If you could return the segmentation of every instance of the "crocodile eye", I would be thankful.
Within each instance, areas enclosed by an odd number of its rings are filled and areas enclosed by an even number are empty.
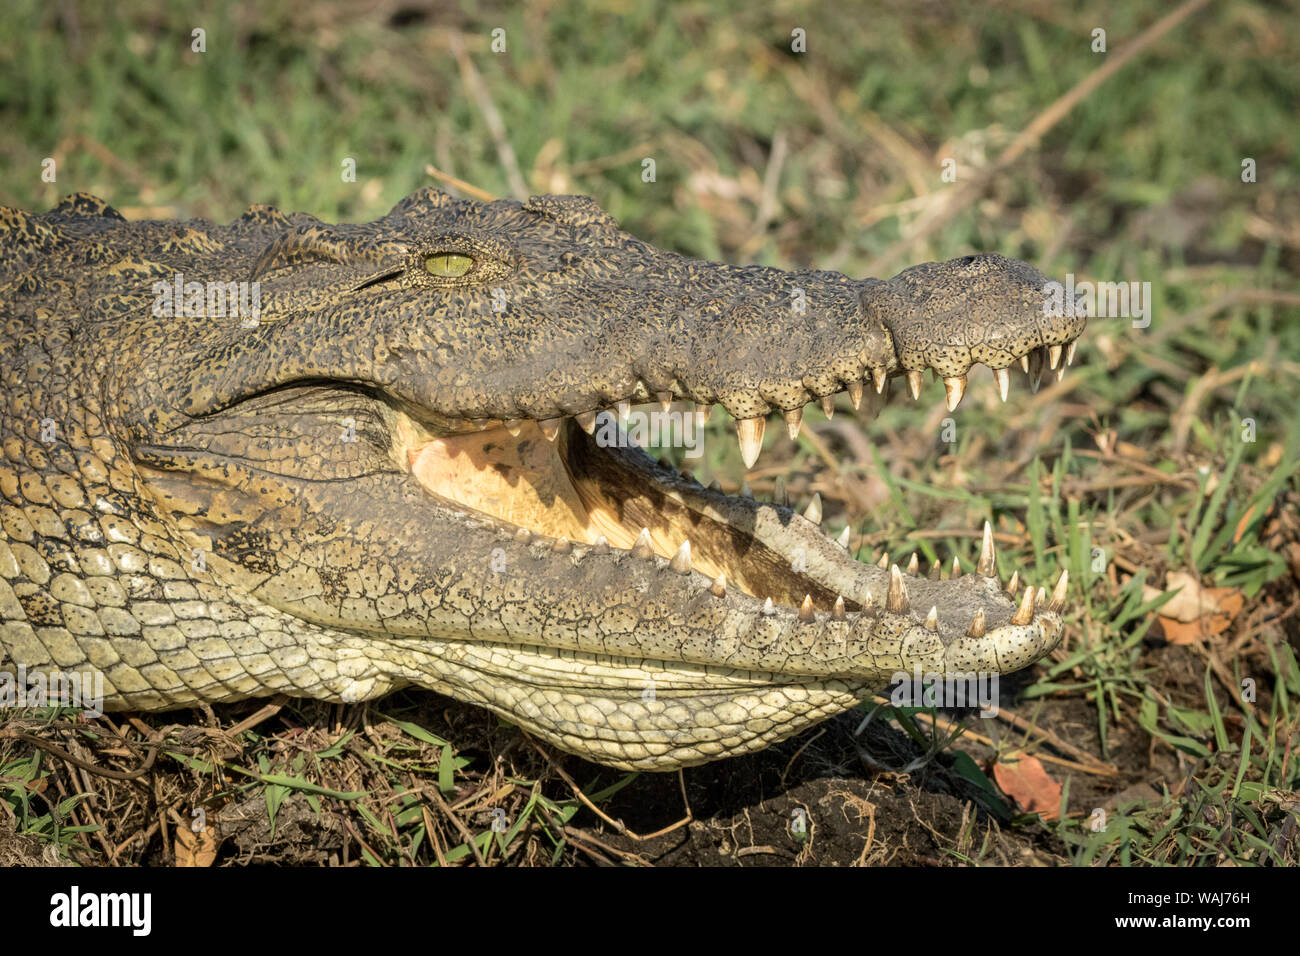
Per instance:
[[[426,271],[433,276],[454,278],[464,276],[472,268],[474,261],[471,257],[454,253],[441,253],[425,257],[424,263]]]

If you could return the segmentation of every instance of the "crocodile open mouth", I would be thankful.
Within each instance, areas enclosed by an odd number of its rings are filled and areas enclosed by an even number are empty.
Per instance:
[[[574,546],[624,550],[644,558],[658,557],[684,573],[692,571],[705,575],[718,595],[733,587],[758,600],[795,608],[808,617],[822,611],[837,617],[875,605],[906,603],[921,621],[936,604],[964,610],[966,620],[949,620],[943,630],[957,634],[1009,621],[1024,624],[1047,599],[1041,588],[1018,596],[1018,575],[1001,601],[990,602],[976,580],[958,584],[962,569],[956,558],[948,568],[932,567],[924,577],[915,557],[893,570],[886,555],[872,567],[850,556],[848,528],[833,541],[822,531],[820,497],[799,513],[782,504],[755,501],[748,494],[726,495],[717,483],[705,488],[689,474],[653,460],[623,433],[613,410],[549,422],[524,421],[479,423],[487,427],[434,435],[403,414],[397,417],[397,453],[423,488],[445,502],[495,517],[518,528],[522,539],[543,535],[561,553]],[[1035,350],[1021,363],[1035,388],[1045,368],[1062,374],[1075,353],[1072,344]],[[987,528],[977,568],[985,578],[997,575],[991,535]],[[875,389],[867,382],[867,411],[878,411],[889,394],[887,381]],[[946,397],[950,408],[960,401],[966,382],[947,382]],[[746,426],[762,419],[738,422],[742,455],[752,464]],[[1005,400],[1009,375],[997,369],[994,378]],[[919,373],[906,376],[914,397],[919,394],[921,381]],[[863,406],[863,388],[847,390],[855,406]],[[794,438],[800,423],[787,415],[786,425]],[[1061,601],[1065,585],[1061,581],[1052,600]]]

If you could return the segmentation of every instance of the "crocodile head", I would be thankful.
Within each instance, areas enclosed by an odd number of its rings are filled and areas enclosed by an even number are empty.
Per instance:
[[[1052,594],[1000,585],[988,526],[977,567],[964,574],[860,563],[820,529],[817,503],[805,514],[708,487],[646,456],[622,430],[619,406],[676,403],[671,425],[689,429],[715,404],[732,415],[745,467],[756,464],[771,412],[794,437],[806,402],[832,403],[843,390],[855,407],[878,410],[896,379],[917,397],[927,368],[944,378],[947,407],[956,408],[974,364],[991,366],[1005,398],[1011,367],[1064,369],[1084,320],[1045,316],[1042,274],[1026,264],[990,253],[913,267],[887,281],[697,261],[659,250],[625,233],[589,198],[547,196],[483,204],[424,189],[369,225],[331,225],[258,206],[233,225],[108,222],[92,228],[74,200],[44,221],[104,253],[74,294],[84,318],[75,344],[109,442],[100,457],[149,516],[151,546],[175,555],[208,601],[220,647],[186,633],[185,652],[123,669],[105,664],[110,706],[157,708],[277,692],[358,701],[413,683],[487,706],[569,751],[622,768],[667,769],[761,748],[882,689],[898,672],[1009,672],[1036,661],[1060,641],[1064,576]],[[212,318],[211,285],[243,282],[243,314]]]

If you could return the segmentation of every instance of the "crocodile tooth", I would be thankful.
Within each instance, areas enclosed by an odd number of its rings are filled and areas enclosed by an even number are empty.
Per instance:
[[[941,563],[937,558],[933,563],[929,572],[928,577],[929,580],[940,580],[941,576]]]
[[[804,517],[815,524],[820,524],[822,519],[822,501],[819,493],[815,492],[812,499],[804,512]]]
[[[847,524],[838,537],[837,542],[842,548],[848,549],[851,535],[851,529]]]
[[[634,557],[641,559],[648,559],[653,557],[654,553],[650,533],[648,528],[643,527],[634,544],[631,552]]]
[[[920,393],[923,383],[923,375],[922,371],[916,370],[907,372],[907,377],[909,389],[914,400],[919,400]]]
[[[1038,605],[1045,605],[1047,600],[1044,588],[1039,587],[1036,592],[1036,601]]]
[[[689,539],[685,539],[671,560],[669,565],[671,569],[681,574],[689,574],[691,570],[691,549]]]
[[[872,374],[874,387],[877,394],[883,394],[885,390],[888,379],[887,370],[883,367],[872,367]]]
[[[610,550],[610,546],[608,540],[604,535],[600,535],[593,544],[592,551],[597,554],[607,554]]]
[[[1021,603],[1015,614],[1011,619],[1012,624],[1021,626],[1029,624],[1033,617],[1035,598],[1033,587],[1027,587]]]
[[[726,593],[726,578],[725,573],[719,573],[710,586],[710,592],[717,597],[724,597]]]
[[[695,477],[694,473],[689,469],[682,469],[680,472],[682,478],[688,482],[693,484],[700,485],[699,481]]]
[[[989,522],[985,521],[980,555],[976,571],[985,577],[993,577],[996,572],[996,557],[991,526]]]
[[[566,537],[562,536],[555,540],[552,546],[552,551],[556,553],[563,554],[569,553],[572,549],[572,545]]]
[[[1024,373],[1028,376],[1030,369],[1030,361],[1029,354],[1027,353],[1019,358],[1019,363]]]
[[[551,419],[539,421],[539,427],[546,438],[550,441],[555,441],[563,422],[563,418],[553,418]]]
[[[1064,606],[1068,584],[1068,569],[1063,570],[1052,592],[1049,607],[1050,610],[1057,611],[1061,610]]]
[[[791,440],[796,440],[798,436],[801,426],[803,414],[802,408],[798,408],[785,411],[784,416],[786,422],[788,434]]]
[[[713,413],[714,405],[710,403],[697,408],[697,413],[701,415],[700,422],[702,425],[708,423]]]
[[[1065,358],[1065,362],[1067,366],[1072,365],[1075,357],[1077,345],[1077,339],[1069,343],[1066,349]]]
[[[847,384],[847,390],[852,404],[855,411],[860,410],[864,390],[861,382],[851,382]]]
[[[938,632],[938,617],[937,606],[932,606],[925,619],[924,624],[927,629],[933,632]]]
[[[876,566],[882,570],[886,570],[890,567],[889,554],[887,551],[883,553]]]
[[[772,599],[769,596],[765,601],[760,613],[766,616],[771,616],[775,613]]]
[[[657,391],[655,394],[656,399],[660,402],[662,409],[666,412],[670,410],[673,399],[672,393],[668,391]]]
[[[507,420],[503,422],[503,426],[512,437],[517,437],[521,433],[523,421],[515,419],[513,420]]]
[[[919,561],[917,553],[914,552],[906,566],[906,573],[913,576],[917,574],[919,569]]]
[[[596,411],[589,411],[573,416],[584,432],[590,435],[594,433],[597,415]]]
[[[1045,361],[1044,349],[1040,347],[1033,350],[1030,354],[1030,368],[1029,373],[1031,392],[1036,394],[1041,384],[1043,373],[1043,368]]]
[[[773,503],[783,507],[789,507],[789,499],[786,479],[782,476],[778,476],[773,483]]]
[[[846,617],[845,604],[842,596],[837,596],[832,612],[832,619],[839,621],[843,621]]]
[[[835,400],[833,395],[825,395],[820,397],[820,404],[825,417],[829,420],[833,419],[835,408]]]
[[[747,469],[752,468],[759,456],[761,450],[766,420],[762,417],[736,420],[737,434],[742,458]]]
[[[710,482],[708,486],[709,490],[716,492],[722,492],[722,487],[719,480],[715,478]]]
[[[977,609],[967,632],[967,636],[974,638],[984,637],[986,629],[985,609],[981,608]]]
[[[1050,346],[1049,351],[1049,368],[1055,370],[1061,362],[1063,351],[1063,347],[1058,344]]]
[[[1005,403],[1007,400],[1009,392],[1010,376],[1007,368],[993,369],[1001,401]]]
[[[798,613],[799,621],[806,623],[812,623],[815,619],[813,604],[810,594],[806,594]]]
[[[946,393],[945,398],[947,409],[951,412],[956,410],[964,395],[967,380],[965,376],[958,376],[944,379]]]
[[[629,401],[622,401],[617,403],[617,415],[620,420],[624,420],[630,415],[631,405]]]
[[[952,564],[950,577],[955,579],[961,576],[962,572],[958,558],[955,554],[952,563]]]
[[[1066,366],[1063,362],[1057,369],[1055,375],[1057,381],[1059,382],[1063,380],[1066,369]]]
[[[1007,593],[1014,596],[1018,590],[1019,584],[1018,570],[1013,572],[1013,574],[1007,587]]]
[[[895,613],[905,613],[911,608],[902,574],[896,564],[890,566],[890,581],[886,604],[886,609]]]
[[[740,490],[741,496],[752,500],[754,498],[752,488],[748,481],[743,481]]]
[[[526,544],[532,539],[532,533],[528,529],[524,528],[520,528],[515,532],[514,539],[517,543]]]

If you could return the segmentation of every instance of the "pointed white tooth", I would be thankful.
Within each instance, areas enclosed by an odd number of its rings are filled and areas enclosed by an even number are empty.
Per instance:
[[[1065,361],[1067,366],[1072,365],[1076,354],[1077,343],[1077,339],[1070,342],[1066,348]]]
[[[861,382],[849,382],[846,387],[852,404],[855,411],[859,410],[861,406],[863,395],[863,386]]]
[[[597,412],[593,411],[589,411],[575,415],[575,419],[586,434],[590,435],[594,433],[596,422]]]
[[[842,621],[846,619],[845,603],[842,596],[837,596],[832,612],[833,620]]]
[[[766,616],[770,616],[775,613],[772,599],[769,596],[765,601],[760,613]]]
[[[958,557],[954,555],[951,568],[950,578],[956,578],[960,577],[962,573]]]
[[[647,559],[653,557],[654,552],[649,529],[643,527],[634,543],[631,553],[635,557],[641,559]]]
[[[835,411],[835,399],[833,395],[825,395],[820,397],[820,404],[825,417],[829,420],[833,419]]]
[[[714,405],[710,403],[711,404],[705,404],[697,407],[697,412],[701,415],[700,422],[702,424],[707,424],[712,416]]]
[[[946,407],[950,412],[955,411],[964,396],[967,380],[965,376],[944,378]]]
[[[558,435],[561,426],[563,422],[563,418],[552,418],[554,419],[543,420],[538,423],[540,429],[548,441],[554,442]]]
[[[890,567],[889,554],[888,552],[884,552],[876,565],[880,570],[886,570]]]
[[[804,515],[807,519],[815,524],[820,524],[822,517],[822,502],[820,494],[815,492],[811,500],[804,513]]]
[[[569,553],[572,549],[571,543],[566,537],[561,536],[552,544],[552,551],[556,553],[563,554]]]
[[[672,393],[668,391],[658,391],[655,398],[660,402],[662,409],[666,412],[670,410],[673,399]]]
[[[603,535],[599,535],[593,544],[592,551],[597,554],[607,554],[610,550],[608,539]]]
[[[909,389],[914,400],[919,400],[920,393],[923,383],[923,373],[919,370],[912,370],[907,373],[907,377]]]
[[[1049,368],[1053,370],[1057,368],[1061,360],[1063,352],[1063,348],[1060,344],[1049,346]]]
[[[1038,605],[1045,605],[1047,600],[1044,588],[1039,587],[1036,592],[1036,601]]]
[[[1016,613],[1011,619],[1011,623],[1015,625],[1021,626],[1029,624],[1033,617],[1035,598],[1034,589],[1028,586],[1025,591],[1024,597]]]
[[[906,567],[906,573],[909,575],[916,575],[919,569],[919,561],[918,556],[914,551]]]
[[[747,418],[735,421],[741,455],[746,468],[750,469],[758,459],[761,450],[766,421],[764,417]]]
[[[719,573],[712,583],[709,591],[716,597],[724,597],[726,593],[726,580],[725,573]]]
[[[986,521],[984,527],[980,555],[977,565],[977,573],[987,577],[993,577],[996,573],[996,555],[990,522]]]
[[[627,401],[622,401],[617,403],[617,417],[620,421],[626,419],[630,414],[631,404]]]
[[[784,411],[784,417],[786,422],[788,435],[792,441],[797,439],[801,426],[803,414],[802,408]]]
[[[1007,368],[993,369],[999,393],[1002,402],[1006,402],[1009,394],[1009,384],[1010,380],[1009,373]]]
[[[885,368],[881,367],[872,367],[872,375],[874,387],[877,394],[883,394],[888,380],[888,374]]]
[[[689,574],[692,568],[691,561],[691,548],[689,539],[686,539],[674,555],[670,562],[670,568],[675,571],[681,574]]]
[[[1060,610],[1064,605],[1067,596],[1068,580],[1068,569],[1063,570],[1052,592],[1049,607],[1053,610]]]
[[[1030,358],[1028,353],[1019,357],[1019,363],[1024,373],[1028,376],[1030,369]]]
[[[933,563],[928,574],[928,579],[933,581],[941,579],[941,563],[937,558]]]
[[[980,607],[975,613],[967,632],[967,636],[974,638],[984,637],[986,630],[986,620],[984,608]]]
[[[506,420],[503,424],[508,433],[514,437],[518,437],[521,432],[523,423],[522,420]]]
[[[1029,373],[1031,393],[1036,394],[1041,384],[1044,369],[1045,361],[1044,349],[1040,347],[1033,350],[1030,356],[1030,369]]]
[[[851,534],[850,526],[846,525],[838,537],[837,542],[839,545],[847,550],[849,546]]]
[[[910,604],[902,573],[896,564],[890,566],[890,581],[886,604],[886,610],[895,613],[904,613],[910,610]]]
[[[938,632],[938,619],[937,606],[932,606],[925,619],[924,625],[928,630]]]
[[[806,623],[812,623],[815,619],[813,604],[811,596],[806,594],[799,611],[798,616],[800,621]]]

